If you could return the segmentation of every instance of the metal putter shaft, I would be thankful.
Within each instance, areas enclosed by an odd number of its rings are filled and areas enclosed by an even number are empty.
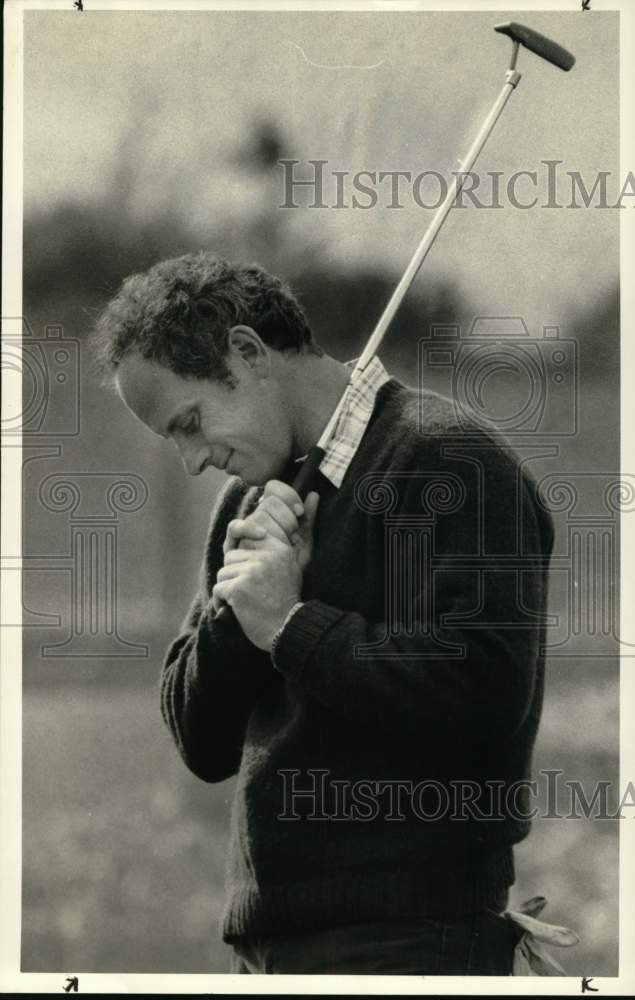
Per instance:
[[[455,174],[445,199],[438,209],[393,293],[351,374],[349,382],[331,416],[317,444],[310,449],[293,484],[294,488],[302,499],[315,487],[320,465],[325,455],[326,448],[347,400],[348,389],[365,369],[377,352],[388,327],[416,276],[479,155],[514,90],[520,81],[522,75],[515,69],[520,45],[565,71],[570,70],[575,62],[574,56],[558,44],[545,36],[517,22],[507,22],[494,26],[496,31],[511,38],[513,46],[509,67],[505,74],[505,82],[471,147],[461,163],[461,171]],[[225,605],[218,614],[224,616],[234,616],[230,608]]]
[[[377,352],[388,327],[416,276],[479,155],[522,75],[515,69],[520,44],[539,56],[566,71],[570,70],[575,62],[575,57],[560,45],[543,35],[517,22],[507,22],[495,26],[494,30],[510,37],[514,44],[509,67],[506,72],[504,85],[466,156],[461,162],[461,171],[455,174],[445,199],[438,209],[384,310],[351,375],[349,385],[362,373]],[[303,500],[315,482],[317,472],[346,400],[347,386],[318,442],[309,452],[293,485]]]

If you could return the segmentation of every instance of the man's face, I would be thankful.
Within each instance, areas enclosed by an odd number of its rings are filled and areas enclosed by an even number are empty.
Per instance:
[[[238,382],[234,389],[221,382],[180,377],[156,362],[147,360],[134,353],[123,358],[117,373],[117,388],[127,407],[150,429],[176,444],[187,471],[196,476],[209,465],[238,476],[250,485],[261,485],[281,472],[291,457],[292,435],[283,399],[276,381],[267,366],[263,367],[253,353],[230,350],[228,365]]]

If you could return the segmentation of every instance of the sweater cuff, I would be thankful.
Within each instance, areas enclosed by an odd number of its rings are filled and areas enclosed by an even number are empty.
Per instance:
[[[270,656],[274,667],[276,667],[275,651],[279,638],[289,622],[296,612],[302,607],[303,603],[302,601],[297,601],[291,608],[277,632],[275,634],[272,641],[270,652]]]
[[[323,637],[347,612],[325,604],[318,600],[310,600],[303,603],[294,613],[278,637],[275,648],[275,667],[286,676],[299,680]]]

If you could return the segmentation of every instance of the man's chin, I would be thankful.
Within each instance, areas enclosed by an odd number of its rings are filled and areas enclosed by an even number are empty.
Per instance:
[[[252,487],[264,487],[268,481],[273,478],[278,478],[274,475],[269,475],[266,470],[255,468],[250,468],[248,464],[239,468],[233,469],[225,469],[230,474],[236,476],[247,486]]]
[[[239,477],[245,485],[252,487],[264,487],[266,483],[274,479],[291,483],[297,474],[298,468],[296,464],[293,461],[280,463],[276,466],[266,470],[254,468],[244,467],[232,474]]]

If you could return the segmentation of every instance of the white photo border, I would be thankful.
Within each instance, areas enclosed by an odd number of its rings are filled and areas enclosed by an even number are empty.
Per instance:
[[[164,994],[193,993],[471,995],[577,995],[581,992],[580,976],[559,978],[336,976],[253,976],[249,979],[229,974],[182,975],[94,974],[81,974],[81,993],[143,993]],[[21,973],[20,968],[21,901],[21,628],[4,626],[0,630],[0,778],[2,793],[0,840],[0,991],[5,992],[59,993],[64,978],[62,973]],[[7,0],[5,5],[3,277],[3,325],[22,315],[22,150],[23,16],[27,10],[71,10],[72,0]],[[311,2],[277,0],[214,3],[208,0],[86,0],[93,11],[220,10],[475,11],[505,12],[572,11],[581,7],[577,0],[567,2],[473,2],[408,0]],[[635,215],[631,207],[621,214],[620,255],[621,285],[621,469],[635,469],[635,437],[627,432],[635,423],[635,359],[635,280]],[[632,888],[635,883],[635,824],[627,819],[620,826],[620,919],[619,976],[593,979],[600,995],[632,995],[635,991],[635,905]],[[592,0],[591,9],[620,12],[620,64],[621,178],[635,167],[635,3],[631,0]],[[21,536],[21,447],[2,438],[2,552],[10,551]],[[630,722],[635,710],[635,676],[627,659],[620,674],[620,788],[635,778],[635,732]],[[635,642],[635,629],[626,610],[635,607],[635,526],[625,517],[621,526],[621,585],[622,631],[624,640]],[[6,577],[2,587],[2,620],[19,621],[22,615],[19,586],[6,587]],[[2,417],[21,411],[20,391],[15,379],[6,384],[3,373]]]

